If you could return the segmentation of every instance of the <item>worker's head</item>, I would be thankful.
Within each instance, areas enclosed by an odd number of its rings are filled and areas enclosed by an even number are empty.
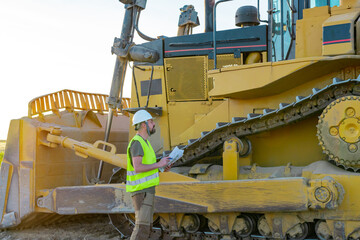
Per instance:
[[[147,132],[149,136],[155,133],[155,123],[153,120],[153,118],[150,113],[145,110],[140,110],[136,112],[133,117],[133,126],[135,126],[135,130],[146,129]]]

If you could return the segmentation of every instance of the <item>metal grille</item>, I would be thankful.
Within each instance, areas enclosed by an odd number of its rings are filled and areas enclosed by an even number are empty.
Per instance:
[[[178,101],[201,100],[207,100],[207,61],[205,56],[197,56],[195,57],[186,57],[165,59],[166,73],[166,85],[168,100],[171,101]]]
[[[223,55],[217,55],[217,68],[221,68],[228,65],[241,65],[241,58],[234,58],[234,54],[225,54]],[[209,59],[208,62],[208,69],[211,70],[214,68],[214,61],[213,59]]]

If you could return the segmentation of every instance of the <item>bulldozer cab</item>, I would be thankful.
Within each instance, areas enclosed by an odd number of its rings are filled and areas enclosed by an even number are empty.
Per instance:
[[[296,21],[302,19],[303,19],[303,10],[309,8],[321,7],[326,6],[332,7],[341,5],[339,0],[270,0],[268,4],[269,8],[268,13],[269,13],[268,18],[269,31],[268,36],[269,56],[269,60],[274,62],[284,60],[294,59],[295,57],[296,27]]]
[[[271,54],[269,53],[270,61],[279,61],[289,59],[293,59],[295,56],[295,43],[294,45],[295,37],[295,31],[294,29],[296,20],[300,18],[299,13],[303,11],[298,8],[305,7],[299,3],[304,1],[302,0],[298,1],[298,0],[293,1],[285,0],[274,0],[269,2],[269,10],[270,8],[269,21],[270,29],[268,37]],[[294,10],[299,9],[300,11]]]
[[[332,7],[337,6],[341,5],[340,4],[340,0],[312,0],[308,2],[310,3],[309,7],[311,8],[315,7],[328,6]]]

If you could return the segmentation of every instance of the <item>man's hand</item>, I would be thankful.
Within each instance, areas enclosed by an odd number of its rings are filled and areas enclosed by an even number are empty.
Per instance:
[[[170,170],[172,166],[172,165],[173,164],[169,165],[164,169],[164,173],[165,172],[171,171]]]
[[[158,163],[158,167],[160,168],[161,167],[165,167],[170,161],[170,157],[165,157],[161,159]]]

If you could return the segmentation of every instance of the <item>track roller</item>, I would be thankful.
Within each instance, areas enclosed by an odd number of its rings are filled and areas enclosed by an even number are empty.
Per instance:
[[[272,234],[270,226],[269,226],[267,221],[264,215],[259,218],[257,226],[258,228],[259,233],[263,236],[268,238],[272,236]]]
[[[220,229],[219,228],[216,224],[209,220],[208,223],[208,227],[211,232],[215,234],[219,234],[220,233]]]
[[[300,223],[291,228],[287,233],[288,237],[289,240],[302,240],[306,238],[309,234],[309,224],[305,222],[304,223]]]
[[[330,230],[326,221],[322,220],[318,220],[315,225],[315,232],[317,237],[321,240],[327,240],[332,239],[332,234]]]
[[[200,229],[201,223],[199,216],[196,214],[185,214],[181,222],[181,227],[188,233],[194,233],[198,231]]]
[[[254,216],[250,215],[243,214],[239,216],[238,216],[233,226],[232,230],[235,231],[236,236],[239,237],[247,237],[251,235],[256,229],[256,220]]]

